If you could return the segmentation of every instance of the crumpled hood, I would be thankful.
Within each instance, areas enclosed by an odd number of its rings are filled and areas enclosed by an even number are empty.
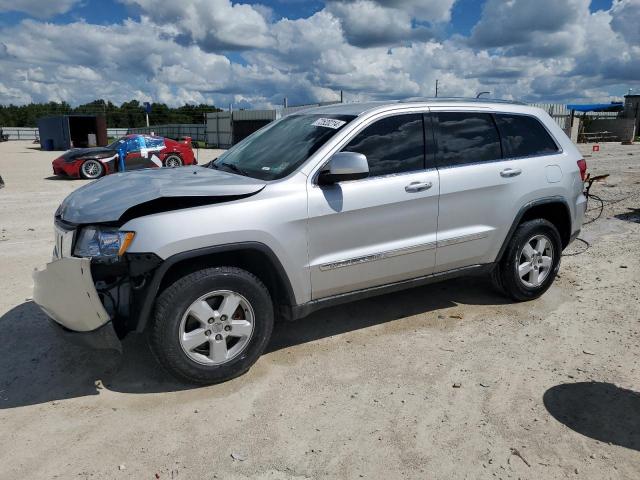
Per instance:
[[[109,156],[117,154],[117,151],[104,147],[93,147],[89,148],[75,148],[67,151],[60,157],[68,161],[74,160],[78,158],[100,158]]]
[[[77,189],[64,200],[56,213],[64,221],[77,224],[116,222],[131,208],[144,203],[159,199],[209,197],[212,204],[224,197],[240,197],[256,193],[264,188],[265,182],[260,180],[233,174],[218,170],[195,166],[191,167],[149,169],[112,174]]]

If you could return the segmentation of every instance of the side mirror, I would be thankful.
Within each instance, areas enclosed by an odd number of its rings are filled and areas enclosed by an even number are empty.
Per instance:
[[[365,155],[354,152],[338,152],[332,156],[327,166],[329,168],[323,171],[319,174],[318,181],[319,185],[330,185],[342,181],[362,179],[368,177],[369,173],[369,166]]]

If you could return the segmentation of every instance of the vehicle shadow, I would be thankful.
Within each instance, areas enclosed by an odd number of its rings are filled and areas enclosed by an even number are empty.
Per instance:
[[[640,223],[640,208],[629,208],[627,212],[622,213],[614,215],[617,219],[631,222]]]
[[[543,400],[545,407],[554,418],[576,432],[599,441],[613,444],[640,451],[640,393],[622,388],[610,383],[594,382],[580,382],[582,383],[562,384],[552,387],[544,393]]]
[[[45,177],[44,180],[50,180],[65,181],[69,181],[78,180],[78,178],[76,178],[64,175],[50,175],[52,176]]]
[[[497,305],[511,303],[508,299],[498,294],[491,288],[490,281],[483,277],[467,277],[374,297],[329,308],[316,312],[305,318],[294,322],[281,322],[276,324],[271,342],[266,351],[271,352],[297,345],[365,328],[399,319],[455,306],[459,304],[470,305]]]
[[[149,393],[179,391],[198,387],[176,381],[159,367],[152,355],[143,336],[131,334],[124,340],[122,356],[114,351],[94,351],[70,344],[58,336],[42,311],[33,302],[29,301],[15,307],[0,318],[0,410],[98,394],[99,388],[128,393]],[[509,303],[506,299],[492,292],[489,281],[483,278],[468,278],[454,280],[368,299],[322,310],[296,322],[277,322],[267,353],[316,340],[389,322],[403,317],[435,311],[460,304],[475,305]]]

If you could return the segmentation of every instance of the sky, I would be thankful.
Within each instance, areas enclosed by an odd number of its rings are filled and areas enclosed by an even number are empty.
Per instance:
[[[434,96],[437,79],[441,96],[474,96],[481,91],[490,91],[492,97],[535,102],[618,101],[630,89],[640,93],[640,0],[263,0],[259,2],[218,0],[0,0],[0,104],[57,101],[75,105],[101,98],[116,103],[132,100],[162,102],[172,106],[201,103],[240,108],[269,108],[281,104],[286,96],[290,105],[337,100],[342,90],[346,101]]]

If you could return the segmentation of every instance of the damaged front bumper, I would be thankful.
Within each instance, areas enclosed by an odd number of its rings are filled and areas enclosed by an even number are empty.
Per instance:
[[[112,349],[121,350],[121,344],[113,327],[110,316],[104,307],[97,293],[91,273],[91,260],[87,258],[65,257],[47,264],[44,270],[35,270],[33,274],[34,286],[33,300],[51,319],[58,326],[58,330],[73,341],[98,349]]]

